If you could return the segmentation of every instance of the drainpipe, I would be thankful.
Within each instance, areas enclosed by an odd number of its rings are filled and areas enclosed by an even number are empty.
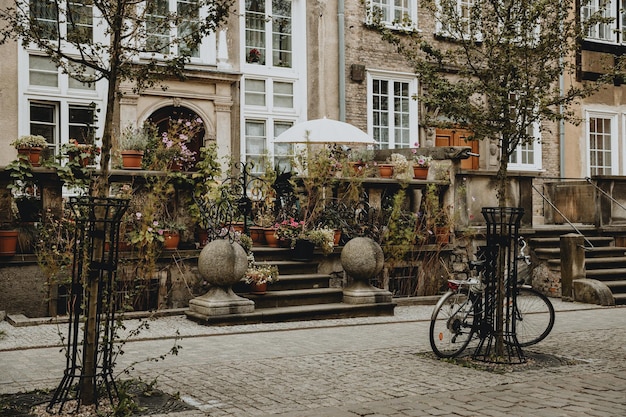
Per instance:
[[[338,0],[338,12],[337,16],[338,20],[338,81],[339,121],[345,122],[346,117],[345,92],[345,48],[344,13],[345,5],[344,0]]]
[[[560,177],[563,178],[565,177],[564,171],[565,157],[564,148],[565,131],[564,133],[565,126],[565,122],[562,118],[559,122],[559,135],[560,147],[559,145],[560,151],[559,150],[560,158]],[[563,70],[562,71],[559,78],[560,86],[560,94],[562,98],[564,94],[565,84]],[[563,114],[564,108],[563,104],[559,105],[561,115]]]

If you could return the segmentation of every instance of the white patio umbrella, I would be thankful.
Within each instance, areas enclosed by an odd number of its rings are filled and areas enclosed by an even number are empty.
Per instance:
[[[276,143],[298,143],[321,144],[376,144],[375,140],[371,138],[368,134],[350,124],[332,119],[323,118],[321,119],[310,120],[293,126],[278,136],[274,141]]]

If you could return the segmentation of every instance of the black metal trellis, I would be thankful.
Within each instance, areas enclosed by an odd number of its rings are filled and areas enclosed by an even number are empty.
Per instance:
[[[82,400],[86,396],[97,405],[99,389],[103,384],[111,403],[117,391],[112,373],[115,311],[114,289],[118,260],[119,228],[122,216],[128,207],[129,200],[125,199],[88,197],[70,197],[69,202],[71,212],[76,222],[75,235],[76,244],[73,255],[72,278],[70,293],[69,320],[66,347],[66,367],[63,377],[48,406],[48,411],[52,411],[54,405],[60,404],[58,412],[61,413],[67,401],[75,398],[77,402],[76,407],[80,407]],[[81,319],[86,315],[87,321]]]
[[[514,314],[516,309],[517,267],[517,260],[520,222],[524,212],[523,208],[511,207],[484,207],[482,212],[487,224],[486,245],[484,254],[487,262],[484,274],[485,293],[483,298],[482,321],[483,327],[480,332],[480,341],[473,355],[475,359],[487,362],[508,363],[525,363],[526,359],[517,339]],[[498,331],[502,328],[502,352],[498,347]],[[497,320],[502,320],[501,325]],[[503,276],[503,280],[498,277]]]
[[[205,222],[209,241],[219,238],[228,237],[231,229],[238,219],[243,219],[244,233],[248,234],[249,227],[252,222],[254,212],[265,199],[266,195],[264,191],[267,187],[264,181],[250,173],[253,163],[238,162],[239,175],[228,177],[223,181],[220,198],[213,201],[203,198],[196,198],[195,201]]]

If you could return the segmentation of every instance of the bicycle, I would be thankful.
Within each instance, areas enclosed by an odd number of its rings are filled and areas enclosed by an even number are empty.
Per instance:
[[[480,278],[472,277],[466,280],[448,280],[448,290],[439,300],[432,313],[429,333],[429,337],[432,350],[440,358],[454,358],[464,351],[476,335],[484,337],[484,331],[491,331],[482,321],[482,313],[484,286]],[[522,279],[518,280],[518,284],[515,288],[516,303],[512,316],[515,321],[515,335],[520,347],[524,347],[536,344],[546,338],[553,328],[555,317],[554,309],[549,299],[544,295],[533,289]],[[520,254],[517,259],[530,263],[528,256],[523,253],[527,243],[520,238],[521,245]],[[484,267],[485,260],[470,262],[470,268],[478,270],[480,276]],[[506,338],[504,343],[512,343]]]

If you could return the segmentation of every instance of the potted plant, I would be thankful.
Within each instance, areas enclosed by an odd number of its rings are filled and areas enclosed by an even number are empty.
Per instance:
[[[31,164],[24,156],[20,156],[5,167],[5,171],[9,173],[10,181],[6,188],[9,189],[17,207],[20,222],[30,223],[39,221],[41,214],[41,201],[38,188],[35,183]]]
[[[122,167],[125,169],[141,169],[145,149],[150,140],[151,131],[150,127],[146,126],[139,128],[132,126],[127,126],[120,135],[119,144],[120,153],[122,160]]]
[[[322,253],[326,256],[333,252],[334,248],[334,239],[335,231],[330,228],[320,228],[303,232],[298,238],[302,240],[306,240],[310,242],[321,249]]]
[[[359,176],[364,175],[366,171],[367,163],[373,160],[374,156],[374,150],[367,147],[363,147],[365,148],[353,149],[348,152],[348,162],[352,169],[353,173]]]
[[[44,148],[48,146],[47,140],[41,135],[25,135],[20,137],[11,143],[17,150],[19,155],[24,155],[28,160],[32,166],[41,166],[41,154]]]
[[[62,153],[68,157],[69,163],[78,165],[82,167],[85,167],[89,165],[93,165],[96,157],[100,154],[100,148],[93,144],[80,143],[75,139],[71,139],[67,144],[63,144],[61,148]]]
[[[274,224],[273,233],[279,242],[278,245],[282,245],[287,247],[291,246],[292,248],[295,244],[296,240],[304,231],[305,222],[296,220],[293,217]],[[271,247],[270,241],[268,243]]]
[[[267,285],[278,281],[279,277],[279,272],[277,266],[265,263],[259,264],[255,262],[253,254],[250,252],[248,262],[248,268],[245,273],[244,278],[245,282],[250,285],[250,292],[253,294],[257,294],[261,295],[266,293],[267,289]]]
[[[261,52],[256,48],[252,48],[248,53],[247,57],[246,59],[247,63],[259,63],[261,58]]]
[[[180,233],[186,229],[186,225],[176,220],[167,220],[162,223],[164,250],[173,250],[177,249],[180,242]]]
[[[195,135],[199,133],[204,127],[202,120],[198,118],[193,120],[181,119],[170,119],[167,132],[163,132],[152,153],[150,159],[151,169],[160,170],[164,170],[179,171],[188,169],[195,161],[195,152],[190,150],[188,145]]]
[[[17,245],[18,237],[19,233],[12,223],[0,223],[0,257],[10,257],[15,255],[17,250]]]
[[[431,156],[420,154],[418,154],[416,149],[412,149],[413,157],[413,163],[414,179],[426,179],[428,175],[428,171],[432,160]]]

